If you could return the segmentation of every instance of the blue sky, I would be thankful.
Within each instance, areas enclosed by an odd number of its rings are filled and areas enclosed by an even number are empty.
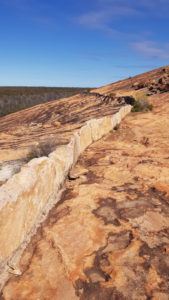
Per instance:
[[[66,86],[81,86],[95,87],[107,84],[120,79],[147,71],[157,67],[169,64],[169,0],[88,0],[84,1],[76,0],[64,0],[60,1],[54,0],[0,0],[0,85]]]

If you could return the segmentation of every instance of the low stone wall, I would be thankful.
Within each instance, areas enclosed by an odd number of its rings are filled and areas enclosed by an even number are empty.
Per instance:
[[[98,119],[94,119],[89,121],[76,133],[72,137],[69,144],[65,145],[59,147],[47,157],[36,158],[32,160],[27,164],[22,167],[20,172],[8,180],[0,189],[0,271],[1,269],[0,282],[2,287],[8,276],[9,272],[14,269],[18,262],[23,251],[33,235],[36,231],[40,223],[46,218],[49,211],[60,199],[63,189],[63,184],[71,168],[76,162],[80,154],[91,144],[105,135],[117,125],[131,110],[131,105],[127,105],[121,107],[118,113]]]

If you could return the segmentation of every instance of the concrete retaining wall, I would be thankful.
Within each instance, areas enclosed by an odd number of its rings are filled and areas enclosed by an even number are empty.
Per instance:
[[[89,121],[73,136],[68,144],[58,148],[47,157],[36,158],[32,160],[27,164],[23,166],[20,172],[7,181],[0,189],[0,271],[1,269],[0,281],[1,287],[7,279],[10,266],[14,267],[17,263],[24,249],[37,229],[39,225],[46,217],[49,211],[60,199],[63,188],[63,184],[71,167],[75,164],[79,156],[88,146],[102,137],[120,123],[122,118],[131,111],[131,105],[127,105],[120,108],[119,112],[111,116],[106,116],[100,119],[94,119]]]

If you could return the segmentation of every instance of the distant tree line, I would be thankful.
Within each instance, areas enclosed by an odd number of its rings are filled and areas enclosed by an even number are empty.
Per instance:
[[[49,87],[0,87],[0,117],[4,116],[11,113],[39,104],[55,100],[66,97],[72,96],[76,94],[85,92],[91,90],[88,88],[64,88],[57,87],[59,88]]]

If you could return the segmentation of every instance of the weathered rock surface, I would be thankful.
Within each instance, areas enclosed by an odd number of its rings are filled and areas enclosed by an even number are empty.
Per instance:
[[[169,300],[169,151],[168,147],[169,141],[168,129],[169,125],[169,93],[152,96],[151,100],[154,106],[153,112],[145,113],[130,114],[117,130],[91,145],[81,156],[72,173],[81,175],[66,181],[66,189],[60,202],[51,211],[47,219],[34,237],[25,251],[19,264],[13,268],[20,271],[21,275],[10,275],[10,279],[2,291],[1,298],[7,300],[38,300],[47,299],[54,300],[99,300],[124,300]]]
[[[68,99],[39,106],[0,119],[1,131],[0,139],[2,143],[1,162],[8,166],[9,160],[20,161],[32,146],[39,145],[39,141],[48,142],[51,133],[53,143],[50,146],[53,152],[47,157],[45,143],[38,151],[42,157],[34,159],[25,165],[0,188],[0,220],[1,224],[0,239],[1,286],[9,276],[10,277],[1,295],[2,299],[94,299],[167,299],[168,289],[168,235],[169,218],[168,211],[168,147],[168,114],[169,110],[167,90],[163,94],[155,95],[149,98],[155,107],[152,113],[131,115],[120,129],[116,126],[132,107],[102,100],[102,97],[93,94],[73,97]],[[42,221],[46,219],[48,212],[60,199],[67,174],[69,179],[66,184],[67,189],[62,196],[61,202],[54,208],[29,245],[20,261],[21,254]],[[111,91],[119,89],[119,97],[136,93],[131,86],[127,88],[126,81],[111,85]],[[160,69],[140,76],[141,80],[157,80],[164,71]],[[114,127],[117,131],[99,141],[98,140],[110,132]],[[18,148],[16,153],[9,148],[15,143]],[[81,156],[77,166],[70,171],[71,167],[75,164],[80,154]],[[103,88],[105,94],[110,91],[110,86]],[[94,143],[84,154],[85,148]],[[21,137],[25,131],[25,138]]]
[[[117,95],[127,95],[128,92],[130,96],[134,93],[131,93],[136,90],[148,92],[150,86],[152,85],[156,87],[162,85],[166,92],[167,90],[168,92],[167,86],[165,90],[165,86],[169,83],[168,81],[169,77],[168,78],[169,72],[169,66],[164,67],[156,69],[152,71],[137,75],[137,76],[127,78],[127,79],[116,82],[103,87],[101,87],[92,91],[96,91],[97,93],[106,94],[114,93]]]
[[[84,125],[86,121],[96,118],[100,118],[104,116],[111,115],[118,111],[120,106],[117,102],[114,106],[112,102],[105,102],[103,97],[97,97],[99,93],[104,95],[113,94],[121,96],[128,95],[126,94],[132,95],[136,92],[132,85],[135,83],[144,83],[146,85],[150,83],[154,84],[163,77],[168,78],[169,67],[167,66],[164,73],[164,68],[160,68],[134,77],[119,81],[92,91],[89,93],[80,94],[72,97],[66,98],[35,106],[26,110],[11,114],[0,119],[0,164],[5,161],[6,162],[10,160],[24,159],[31,150],[33,146],[37,147],[39,145],[47,144],[51,147],[51,151],[60,145],[66,144],[69,140],[72,133],[77,131],[77,129]],[[149,92],[146,88],[142,91]]]
[[[51,207],[59,201],[63,188],[63,184],[68,174],[70,169],[76,162],[79,156],[88,146],[108,133],[131,111],[131,105],[117,105],[100,103],[89,103],[91,97],[89,94],[88,98],[82,99],[78,96],[74,97],[71,102],[73,119],[71,119],[69,125],[69,109],[63,118],[67,120],[68,124],[62,124],[60,132],[60,141],[55,149],[47,157],[46,149],[48,149],[48,138],[47,136],[48,130],[40,132],[43,138],[46,138],[46,147],[43,143],[43,147],[35,149],[31,155],[31,159],[28,164],[23,165],[21,169],[0,187],[0,220],[1,224],[0,239],[0,268],[1,272],[0,277],[0,285],[2,286],[11,271],[11,266],[19,261],[20,255],[39,225],[46,218]],[[13,133],[13,126],[16,121],[16,114],[1,119],[3,135],[6,130],[3,121],[7,125],[10,119],[8,130]],[[36,107],[33,107],[35,111],[27,110],[19,116],[27,122],[31,117],[36,119]],[[46,118],[43,110],[40,116],[41,106],[37,108],[40,119]],[[78,112],[84,99],[85,110],[89,111],[84,113],[83,109]],[[18,139],[18,146],[22,151],[22,139]],[[29,139],[30,144],[36,140],[36,135],[32,135],[32,139]],[[55,135],[55,139],[59,139],[59,133],[56,129]],[[51,103],[46,108],[51,114]],[[7,139],[4,147],[9,148],[9,143]],[[34,151],[38,153],[39,158],[34,158]],[[78,115],[79,119],[75,122],[74,117]],[[65,102],[66,107],[68,100],[60,100]],[[4,168],[0,172],[4,175]],[[19,131],[22,126],[18,125]],[[58,107],[57,103],[52,104]],[[11,144],[13,139],[11,135]],[[92,119],[95,115],[97,118]],[[49,126],[50,129],[53,122]]]

